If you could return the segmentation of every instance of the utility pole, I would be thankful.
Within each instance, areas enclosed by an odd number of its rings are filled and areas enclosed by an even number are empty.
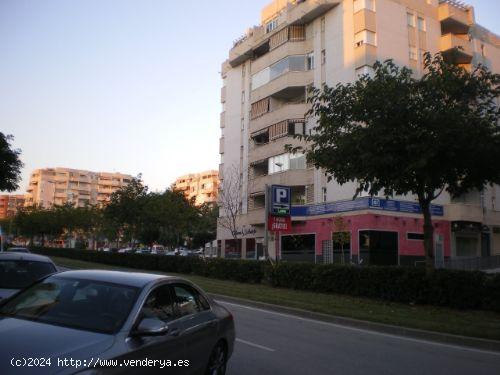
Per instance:
[[[269,206],[269,198],[270,200],[269,193],[269,186],[267,183],[265,186],[265,217],[264,238],[264,255],[267,261],[267,259],[269,255],[268,248],[269,237],[268,230],[268,226]]]

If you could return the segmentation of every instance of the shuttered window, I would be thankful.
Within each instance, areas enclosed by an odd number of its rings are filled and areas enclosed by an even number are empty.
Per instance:
[[[270,99],[269,97],[261,100],[252,104],[251,108],[251,112],[250,115],[252,120],[263,115],[264,114],[269,112],[270,108]]]
[[[271,36],[271,37],[269,41],[269,46],[270,50],[272,50],[285,43],[288,41],[288,28],[286,28]]]
[[[290,26],[289,31],[289,40],[293,42],[294,41],[301,41],[305,40],[305,26],[303,25],[293,25],[295,26]]]
[[[288,135],[288,120],[287,122],[286,120],[279,123],[273,125],[269,127],[269,136],[270,140],[272,140],[283,137]]]

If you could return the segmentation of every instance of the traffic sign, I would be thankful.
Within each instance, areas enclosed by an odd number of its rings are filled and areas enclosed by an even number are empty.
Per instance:
[[[271,197],[270,214],[277,216],[290,216],[291,208],[291,188],[287,186],[272,185],[271,190]]]

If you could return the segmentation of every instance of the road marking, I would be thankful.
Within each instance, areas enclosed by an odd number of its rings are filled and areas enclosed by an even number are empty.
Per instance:
[[[236,341],[250,346],[258,348],[264,350],[272,352],[276,351],[275,350],[264,346],[247,341],[237,338],[236,337]]]
[[[366,329],[345,326],[340,324],[311,319],[297,316],[285,313],[281,313],[269,310],[233,303],[222,301],[215,301],[219,303],[238,307],[246,309],[283,317],[291,318],[302,321],[348,330],[374,335],[381,336],[418,343],[445,347],[453,349],[475,352],[484,354],[488,354],[500,357],[500,352],[472,348],[468,347],[431,341],[423,339],[419,339],[374,331]]]

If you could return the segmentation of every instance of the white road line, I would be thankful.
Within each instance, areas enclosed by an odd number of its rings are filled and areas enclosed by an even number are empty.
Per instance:
[[[346,326],[339,324],[306,318],[284,313],[281,313],[269,310],[262,309],[239,304],[231,303],[223,301],[216,301],[219,303],[232,306],[235,306],[246,309],[265,313],[278,316],[285,317],[307,322],[319,324],[342,329],[374,335],[387,337],[401,340],[423,344],[445,347],[453,349],[487,354],[500,357],[500,352],[478,349],[462,346],[431,341],[427,340],[408,337],[374,331],[365,329]]]
[[[247,341],[237,338],[236,337],[236,341],[250,346],[258,348],[264,350],[272,352],[276,351],[275,350],[264,346]]]

